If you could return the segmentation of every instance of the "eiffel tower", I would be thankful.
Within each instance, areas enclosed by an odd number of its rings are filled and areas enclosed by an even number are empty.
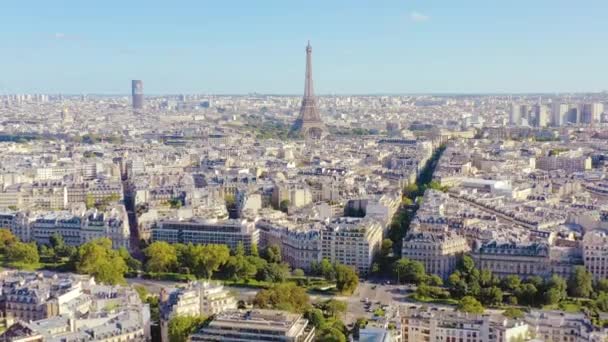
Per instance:
[[[312,74],[312,48],[309,41],[306,50],[306,65],[305,88],[302,104],[299,115],[292,127],[290,133],[291,136],[296,136],[315,139],[321,139],[329,134],[327,129],[320,117],[316,101],[314,94]]]

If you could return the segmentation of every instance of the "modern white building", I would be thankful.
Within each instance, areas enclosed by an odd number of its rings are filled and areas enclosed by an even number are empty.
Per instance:
[[[233,251],[240,243],[244,246],[246,251],[250,252],[252,245],[257,245],[259,238],[259,231],[255,226],[254,222],[243,220],[202,220],[193,219],[186,221],[172,221],[174,220],[161,221],[157,226],[152,228],[151,236],[153,241],[164,241],[169,243],[218,244],[223,244],[228,246]]]
[[[295,342],[313,342],[315,335],[315,328],[300,314],[290,313],[282,311],[270,310],[253,310],[249,311],[241,310],[225,311],[217,315],[213,318],[211,322],[190,336],[189,340],[193,342],[215,342],[260,341]]]

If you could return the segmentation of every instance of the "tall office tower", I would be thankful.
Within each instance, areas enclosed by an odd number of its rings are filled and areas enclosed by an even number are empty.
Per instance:
[[[567,115],[569,110],[569,106],[570,105],[562,103],[556,102],[552,104],[551,123],[553,126],[557,127],[561,126],[565,123],[567,122]]]
[[[539,127],[546,127],[548,124],[549,120],[549,116],[548,111],[546,106],[542,105],[538,104],[540,105],[535,105],[533,108],[533,116],[534,114],[533,120],[529,120],[529,122],[534,124],[534,126]]]
[[[320,139],[326,136],[328,133],[327,129],[320,117],[314,93],[312,73],[312,48],[309,42],[306,48],[306,64],[305,85],[305,89],[299,116],[293,125],[291,129],[290,135],[300,136],[307,138]]]
[[[509,124],[512,125],[519,125],[521,120],[520,113],[520,107],[518,104],[512,103],[511,105],[511,109],[509,119]]]
[[[581,115],[580,119],[581,123],[589,124],[596,123],[600,122],[601,115],[604,109],[602,103],[586,103],[581,106]]]
[[[570,105],[569,108],[568,112],[566,116],[566,122],[569,123],[576,124],[580,122],[580,113],[581,111],[578,105]]]
[[[132,80],[132,107],[134,110],[138,110],[143,109],[143,102],[144,98],[143,91],[143,82],[140,80]]]
[[[523,124],[525,119],[525,123],[529,121],[529,111],[528,106],[513,103],[511,106],[511,110],[509,120],[510,125],[518,126]]]

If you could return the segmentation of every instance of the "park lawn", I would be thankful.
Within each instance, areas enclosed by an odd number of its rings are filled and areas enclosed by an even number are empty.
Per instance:
[[[326,279],[310,277],[307,284],[304,280],[305,277],[291,277],[287,278],[286,282],[290,282],[294,283],[299,286],[303,287],[310,291],[321,292],[325,293],[335,291],[335,283],[324,280]],[[227,286],[243,287],[256,288],[266,289],[271,287],[277,283],[265,281],[261,281],[254,279],[250,279],[246,280],[242,279],[240,280],[222,280],[223,284]]]
[[[449,305],[456,305],[458,304],[458,300],[451,298],[442,299],[438,299],[427,297],[416,296],[416,293],[411,295],[407,297],[411,299],[414,301],[424,303],[440,304]]]
[[[222,281],[225,286],[241,287],[254,288],[267,289],[271,287],[274,283],[265,281],[260,281],[253,279],[249,279],[245,280],[224,280]]]
[[[581,303],[577,301],[568,300],[555,304],[542,306],[543,310],[561,310],[570,313],[577,313],[582,311],[582,307]]]

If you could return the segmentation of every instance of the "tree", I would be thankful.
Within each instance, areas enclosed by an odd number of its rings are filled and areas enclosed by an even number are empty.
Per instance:
[[[543,285],[543,279],[539,276],[535,275],[537,276],[533,276],[525,280],[527,281],[524,282],[534,285],[537,289],[541,289]]]
[[[280,263],[268,263],[265,267],[258,272],[259,276],[258,279],[266,281],[276,283],[284,282],[289,274],[289,266],[284,263],[278,264]]]
[[[420,284],[425,279],[426,275],[424,266],[421,262],[417,261],[410,261],[406,267],[403,276],[404,281],[416,284]]]
[[[464,255],[460,261],[459,266],[458,264],[458,269],[469,274],[471,274],[475,268],[474,260],[468,255]]]
[[[281,250],[279,246],[275,244],[271,244],[273,245],[268,246],[265,251],[264,254],[264,258],[270,263],[278,263],[282,261],[281,252]]]
[[[253,303],[255,306],[263,309],[276,309],[294,312],[304,312],[310,307],[309,298],[304,288],[299,287],[293,283],[288,282],[286,283],[276,284],[270,288],[259,291],[254,298]]]
[[[283,212],[287,213],[289,207],[291,203],[290,202],[288,199],[284,199],[286,200],[282,200],[279,205],[279,210]]]
[[[357,287],[359,282],[359,279],[354,269],[348,266],[339,264],[335,266],[336,282],[336,287],[340,292],[348,295],[352,294]]]
[[[187,316],[176,316],[171,318],[168,325],[168,333],[170,342],[184,342],[188,341],[188,337],[205,321],[205,317]]]
[[[336,318],[345,313],[346,313],[348,306],[346,302],[337,300],[335,299],[331,299],[327,301],[322,305],[322,306],[328,316]]]
[[[407,198],[412,199],[418,196],[419,194],[419,189],[417,184],[416,183],[412,183],[405,186],[403,190],[403,196],[405,196]]]
[[[491,305],[497,305],[502,303],[503,299],[503,294],[499,287],[493,286],[492,287],[484,288],[481,291],[481,295],[482,301],[484,304]]]
[[[374,274],[379,274],[380,272],[380,267],[379,263],[375,262],[372,264],[371,273]]]
[[[317,337],[317,341],[330,342],[345,342],[347,341],[345,336],[340,330],[333,327],[325,327],[319,331],[319,333]]]
[[[597,308],[603,312],[608,312],[608,293],[601,291],[595,301]]]
[[[204,276],[208,279],[210,279],[213,273],[217,271],[220,267],[226,263],[230,255],[229,249],[226,245],[211,244],[207,245],[200,245],[197,249],[197,253],[195,255],[195,275]]]
[[[144,251],[144,253],[147,259],[146,264],[146,269],[150,272],[168,272],[177,265],[177,255],[175,247],[168,243],[163,241],[156,241],[149,245]]]
[[[554,274],[547,282],[544,286],[546,290],[543,296],[545,304],[555,304],[561,301],[567,297],[567,284],[565,280],[561,277]]]
[[[243,256],[231,256],[227,262],[225,267],[227,276],[235,280],[250,279],[254,277],[258,271],[256,265],[250,262],[248,258]]]
[[[477,314],[481,314],[484,312],[484,308],[481,303],[471,296],[464,296],[459,302],[457,306],[457,310],[464,312]]]
[[[433,286],[443,286],[443,280],[437,275],[433,274],[433,275],[428,276],[426,281],[428,285]]]
[[[426,275],[425,271],[424,266],[421,262],[417,261],[413,261],[406,258],[403,258],[398,260],[394,263],[393,270],[397,277],[399,282],[403,282],[410,283],[419,284],[426,279]]]
[[[190,268],[197,277],[203,277],[208,279],[222,266],[227,263],[230,256],[230,249],[225,245],[212,244],[204,245],[195,245],[191,243],[187,245],[178,247],[178,260],[181,260],[181,266]]]
[[[428,298],[439,299],[445,299],[450,297],[450,293],[442,288],[437,286],[430,286],[423,283],[418,286],[415,293],[415,298],[419,300],[423,300]]]
[[[297,268],[298,269],[294,269],[292,273],[294,277],[303,277],[305,276],[305,272],[301,269]]]
[[[38,250],[35,243],[30,243],[16,242],[11,245],[7,250],[6,254],[9,261],[13,263],[26,264],[30,265],[33,264],[37,264],[39,261],[39,255]]]
[[[318,329],[324,325],[326,321],[323,313],[320,309],[316,308],[313,308],[306,311],[305,316],[313,326],[317,329]]]
[[[386,257],[392,252],[393,248],[393,241],[389,239],[384,239],[382,242],[381,248],[381,252],[380,253],[382,257]]]
[[[118,251],[119,254],[126,264],[129,272],[136,272],[142,269],[142,263],[138,260],[133,257],[125,247],[121,247]]]
[[[17,237],[8,229],[6,228],[1,228],[0,231],[0,253],[6,253],[8,247],[9,247],[18,241]]]
[[[507,308],[503,313],[504,316],[513,319],[518,319],[523,318],[525,314],[521,309],[510,307],[511,308]]]
[[[596,291],[599,292],[608,292],[608,280],[607,278],[603,278],[598,281],[597,282],[595,285]]]
[[[506,291],[514,291],[519,288],[521,284],[521,278],[515,275],[508,275],[502,279],[501,284],[502,289]]]
[[[498,282],[496,278],[493,275],[491,271],[487,269],[484,269],[480,271],[480,275],[479,282],[481,287],[490,287],[496,285]]]
[[[134,288],[138,294],[142,302],[145,302],[150,294],[149,293],[147,289],[142,285],[135,285]]]
[[[250,255],[253,256],[258,257],[259,255],[258,245],[256,243],[252,243],[251,247],[251,251]]]
[[[334,267],[327,259],[323,259],[320,264],[320,270],[321,274],[326,280],[331,281],[335,280],[336,274]]]
[[[568,289],[567,288],[569,296],[577,297],[588,298],[593,290],[592,284],[593,282],[593,278],[590,272],[587,271],[584,266],[575,266],[567,285]]]
[[[100,238],[86,243],[80,247],[76,255],[76,268],[77,272],[92,275],[98,282],[112,285],[124,283],[124,275],[127,271],[127,266],[125,262],[118,252],[112,249],[112,243],[110,239],[106,238]]]
[[[87,193],[86,195],[85,204],[87,209],[91,209],[95,207],[96,201],[94,197],[91,193]]]
[[[521,286],[515,291],[518,301],[518,303],[526,305],[535,305],[537,300],[538,290],[532,283],[526,283]]]
[[[228,210],[236,208],[236,201],[235,196],[231,194],[228,194],[224,196],[225,204]]]
[[[562,297],[561,293],[557,289],[553,288],[550,288],[544,292],[543,296],[543,300],[544,304],[550,305],[559,303]]]

